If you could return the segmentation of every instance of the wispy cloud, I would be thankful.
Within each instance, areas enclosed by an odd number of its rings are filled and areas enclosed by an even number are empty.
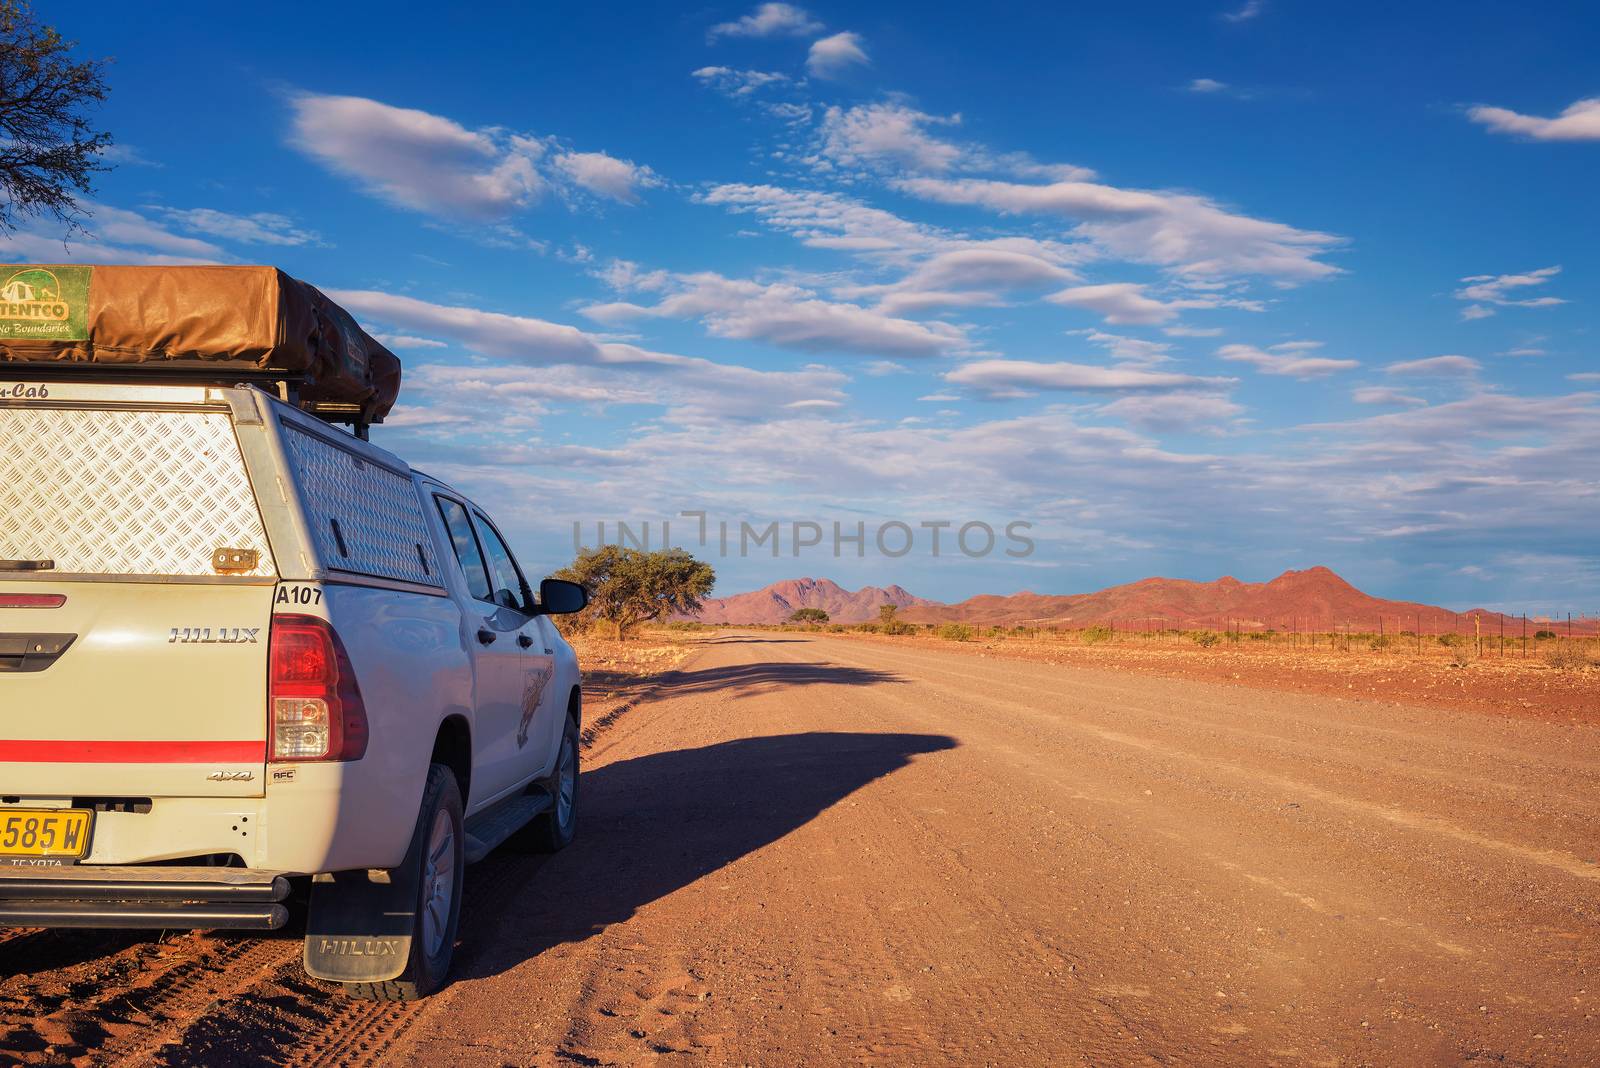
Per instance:
[[[1287,342],[1271,346],[1265,350],[1248,344],[1231,344],[1220,347],[1216,352],[1224,360],[1250,364],[1263,374],[1292,377],[1303,380],[1324,377],[1335,372],[1352,369],[1359,366],[1360,361],[1304,355],[1322,346],[1320,342]]]
[[[1392,375],[1434,377],[1453,377],[1472,376],[1478,373],[1482,368],[1479,362],[1468,357],[1457,355],[1443,355],[1428,358],[1392,363],[1385,368],[1385,373]]]
[[[1581,141],[1600,140],[1600,97],[1576,100],[1557,117],[1549,118],[1523,114],[1502,107],[1476,106],[1468,110],[1469,118],[1495,132],[1522,136],[1541,141]]]
[[[971,387],[990,394],[1015,395],[1022,391],[1049,390],[1084,392],[1131,392],[1212,389],[1229,384],[1231,379],[1151,371],[1127,367],[1107,367],[1061,361],[1044,362],[1004,359],[975,360],[944,374],[944,378],[951,383]]]
[[[1110,255],[1166,267],[1177,273],[1204,279],[1237,275],[1266,275],[1290,283],[1337,275],[1340,269],[1317,258],[1344,242],[1336,236],[1229,212],[1205,197],[1193,194],[1133,190],[1084,181],[1063,181],[1040,185],[992,180],[913,177],[895,183],[902,191],[936,202],[979,206],[1009,214],[1025,213],[1058,215],[1081,220],[1072,233],[1099,244]]]
[[[789,84],[791,80],[788,76],[780,73],[737,69],[721,66],[704,66],[692,72],[692,76],[703,84],[731,97],[745,97],[770,86]]]
[[[147,208],[183,230],[247,244],[294,246],[320,243],[321,239],[316,232],[302,228],[288,217],[277,213],[263,212],[242,215],[206,208],[180,209],[164,207]]]
[[[762,3],[751,12],[736,20],[713,25],[707,32],[708,42],[728,37],[743,38],[755,38],[807,36],[821,31],[825,27],[802,8],[783,2]]]
[[[1266,0],[1246,0],[1240,7],[1223,12],[1220,16],[1223,20],[1234,23],[1238,23],[1251,20],[1262,14],[1266,6]]]
[[[841,352],[893,357],[932,356],[964,350],[968,345],[965,331],[951,324],[918,322],[846,302],[828,301],[799,286],[727,278],[713,271],[672,276],[668,294],[652,306],[626,302],[594,304],[581,310],[586,317],[608,324],[647,318],[699,319],[712,335],[730,339],[763,341],[777,346],[811,352]]]
[[[292,121],[291,144],[331,169],[356,180],[369,193],[398,206],[442,217],[493,223],[535,204],[552,187],[586,192],[629,203],[637,200],[637,190],[657,182],[651,169],[598,152],[578,152],[562,149],[553,138],[511,133],[497,126],[471,130],[451,119],[416,109],[396,107],[368,98],[299,93],[290,98]]]
[[[845,31],[819,39],[810,46],[806,62],[807,71],[814,76],[829,79],[837,79],[860,67],[868,65],[870,61],[860,36],[853,32]]]
[[[1468,276],[1461,280],[1465,285],[1454,293],[1455,299],[1474,302],[1462,310],[1461,317],[1465,320],[1488,318],[1496,313],[1486,305],[1533,308],[1555,306],[1567,303],[1564,299],[1551,296],[1516,298],[1513,293],[1532,287],[1541,286],[1560,273],[1561,267],[1557,265],[1520,274]]]

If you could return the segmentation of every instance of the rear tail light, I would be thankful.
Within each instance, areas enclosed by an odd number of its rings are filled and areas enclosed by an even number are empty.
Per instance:
[[[273,616],[269,642],[270,679],[269,690],[269,759],[275,761],[356,760],[365,754],[368,736],[368,722],[363,701],[347,654],[336,632],[326,620],[305,615],[281,614]]]
[[[63,595],[53,594],[0,594],[0,608],[57,608],[65,604],[67,598]]]

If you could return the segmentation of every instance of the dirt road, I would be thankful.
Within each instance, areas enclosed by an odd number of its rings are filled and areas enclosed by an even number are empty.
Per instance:
[[[497,855],[471,871],[457,981],[417,1008],[344,1007],[293,974],[293,942],[228,941],[255,968],[253,980],[224,960],[207,978],[223,999],[168,1028],[162,1043],[128,1038],[149,1015],[123,1011],[101,1049],[161,1063],[239,1063],[250,1056],[300,1063],[470,1064],[801,1063],[1198,1064],[1594,1063],[1600,1060],[1596,920],[1600,867],[1600,729],[984,658],[969,653],[767,633],[719,637],[596,740],[586,756],[580,843],[552,859]]]

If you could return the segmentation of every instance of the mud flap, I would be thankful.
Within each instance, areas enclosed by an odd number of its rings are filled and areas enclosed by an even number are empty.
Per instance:
[[[340,982],[383,982],[400,977],[410,959],[418,898],[421,861],[420,843],[414,843],[401,867],[390,870],[358,870],[319,875],[313,880],[304,951],[304,970],[314,978]]]

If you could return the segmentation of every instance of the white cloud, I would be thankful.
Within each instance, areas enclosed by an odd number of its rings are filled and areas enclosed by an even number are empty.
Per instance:
[[[731,97],[741,97],[748,96],[763,88],[780,84],[787,84],[790,80],[786,75],[779,73],[735,69],[723,66],[706,66],[692,72],[692,76],[703,84]]]
[[[1352,391],[1352,398],[1356,403],[1368,405],[1399,406],[1419,406],[1427,403],[1423,398],[1407,395],[1395,389],[1384,387],[1361,387]]]
[[[1216,351],[1223,360],[1252,364],[1263,374],[1293,377],[1302,380],[1325,376],[1332,373],[1357,367],[1360,363],[1355,360],[1305,356],[1300,353],[1320,346],[1320,342],[1290,342],[1272,346],[1268,352],[1251,345],[1239,344],[1224,345]]]
[[[1219,16],[1226,21],[1236,23],[1252,20],[1257,17],[1265,10],[1266,0],[1246,0],[1239,8],[1224,12]]]
[[[299,93],[289,99],[293,113],[290,143],[336,172],[356,179],[367,192],[395,205],[441,217],[493,224],[536,203],[552,185],[565,192],[585,191],[632,204],[639,189],[660,181],[648,168],[598,152],[580,152],[559,148],[555,139],[507,132],[495,126],[471,131],[453,120],[416,109],[400,108],[366,98]],[[528,243],[518,234],[516,244]]]
[[[1230,379],[1201,377],[1123,367],[1107,367],[1066,362],[1040,362],[1004,359],[989,359],[970,362],[946,373],[943,377],[950,382],[1005,396],[1028,390],[1059,390],[1083,392],[1126,392],[1192,390],[1196,388],[1213,388],[1230,383]]]
[[[1454,293],[1455,299],[1474,302],[1461,311],[1462,320],[1472,320],[1486,318],[1496,313],[1486,305],[1533,308],[1555,306],[1567,303],[1564,299],[1550,296],[1516,299],[1512,293],[1531,287],[1541,286],[1560,273],[1561,267],[1557,265],[1520,274],[1470,276],[1460,279],[1465,285]]]
[[[1161,328],[1164,334],[1175,337],[1218,337],[1224,332],[1221,327],[1201,328],[1176,325]]]
[[[1178,316],[1183,309],[1218,306],[1213,300],[1191,299],[1163,302],[1145,295],[1145,286],[1137,283],[1106,283],[1072,287],[1050,295],[1044,299],[1062,305],[1086,308],[1103,316],[1107,323],[1119,325],[1152,325],[1168,321]]]
[[[676,290],[651,307],[622,301],[585,307],[582,314],[602,323],[622,322],[641,317],[701,319],[710,333],[723,338],[763,341],[777,346],[815,352],[841,351],[894,357],[929,356],[961,351],[968,346],[964,330],[946,323],[919,323],[848,303],[826,301],[798,286],[729,279],[713,272],[673,276]]]
[[[847,298],[878,297],[878,310],[891,314],[902,314],[942,308],[1001,304],[999,291],[1041,287],[1076,279],[1076,275],[1026,242],[1015,246],[1003,239],[993,242],[976,242],[933,255],[898,282],[887,284],[840,286],[833,292]]]
[[[819,127],[814,154],[802,160],[823,173],[842,167],[900,174],[907,172],[940,174],[955,170],[971,172],[1000,173],[1022,178],[1058,181],[1079,181],[1094,178],[1093,170],[1075,165],[1042,163],[1023,152],[997,154],[980,145],[953,142],[934,135],[932,128],[960,126],[961,115],[940,116],[923,112],[897,99],[884,102],[828,109]]]
[[[964,155],[962,148],[927,134],[925,127],[932,125],[958,125],[960,115],[936,116],[893,102],[855,106],[850,108],[830,107],[825,114],[819,131],[820,151],[834,162],[849,166],[877,166],[886,164],[915,171],[944,172],[961,162]]]
[[[427,338],[412,335],[389,333],[373,333],[372,336],[381,343],[392,349],[440,349],[449,347],[447,343]]]
[[[790,190],[768,185],[725,184],[715,187],[699,198],[705,203],[720,206],[734,212],[754,214],[772,228],[793,234],[808,246],[900,260],[945,248],[954,236],[935,227],[910,222],[891,213],[835,193],[809,190]]]
[[[1482,369],[1478,361],[1459,355],[1443,355],[1434,357],[1394,363],[1387,366],[1385,372],[1391,375],[1422,376],[1472,376]]]
[[[604,339],[567,325],[464,306],[440,305],[410,297],[375,291],[327,290],[329,296],[364,320],[446,338],[468,351],[496,358],[511,367],[451,368],[438,374],[441,379],[456,375],[459,393],[469,382],[524,382],[523,390],[554,397],[540,384],[554,372],[553,383],[586,382],[592,387],[565,397],[595,402],[673,405],[673,418],[684,423],[758,417],[772,407],[807,400],[843,402],[845,375],[827,368],[810,367],[796,372],[765,371],[698,358],[652,351],[633,345]],[[639,375],[653,375],[660,381],[647,387],[639,384]],[[479,415],[489,407],[487,393],[475,401]],[[407,390],[411,398],[430,396],[432,389]],[[579,370],[559,370],[569,364]]]
[[[760,38],[783,36],[804,36],[821,31],[825,27],[803,9],[787,3],[771,2],[761,4],[750,13],[734,21],[714,25],[707,32],[708,42],[725,37]]]
[[[874,377],[883,377],[900,374],[910,373],[910,369],[904,365],[891,360],[873,360],[868,363],[865,368],[867,374]]]
[[[901,190],[935,202],[980,206],[1007,214],[1036,213],[1063,215],[1081,220],[1072,233],[1091,240],[1111,254],[1134,261],[1161,265],[1181,274],[1202,279],[1245,274],[1267,275],[1291,283],[1338,274],[1338,269],[1316,258],[1342,242],[1336,236],[1228,212],[1207,198],[1193,194],[1131,190],[1085,181],[1061,181],[1040,185],[989,180],[912,177],[895,182]]]
[[[626,203],[637,203],[639,188],[658,186],[661,182],[651,169],[598,152],[567,152],[554,157],[554,165],[567,175],[574,184],[590,192]]]
[[[1171,394],[1135,395],[1121,398],[1099,409],[1102,414],[1115,417],[1141,429],[1154,432],[1221,431],[1246,410],[1225,395],[1217,393],[1169,393]]]
[[[1168,362],[1172,358],[1167,355],[1172,346],[1167,343],[1135,338],[1090,329],[1069,331],[1070,335],[1083,336],[1090,342],[1106,349],[1114,359],[1126,364],[1154,364]]]
[[[230,257],[221,247],[211,242],[178,233],[134,211],[93,203],[86,205],[87,214],[79,220],[84,232],[68,235],[59,230],[52,231],[45,220],[33,220],[16,231],[0,236],[0,247],[6,257],[19,262],[66,263],[114,263],[152,265],[207,264],[227,261]]]
[[[1600,97],[1576,100],[1554,119],[1522,114],[1505,108],[1481,106],[1470,108],[1468,114],[1472,121],[1485,125],[1495,132],[1521,135],[1544,141],[1571,141],[1600,140]]]
[[[1228,84],[1211,78],[1202,77],[1193,79],[1186,87],[1187,91],[1200,94],[1216,93],[1227,90]]]
[[[867,65],[870,61],[862,46],[862,40],[858,34],[846,31],[819,39],[811,45],[806,62],[807,71],[815,76],[832,79],[842,77],[856,67]]]
[[[449,119],[419,110],[395,107],[367,98],[300,93],[292,97],[292,144],[334,170],[358,180],[370,192],[397,205],[434,214],[484,219],[502,218],[536,200],[546,186],[535,165],[545,151],[543,143],[529,138],[505,137],[494,131],[472,131]]]
[[[291,219],[280,214],[264,212],[247,215],[239,215],[206,208],[182,209],[154,207],[148,208],[185,230],[243,243],[291,246],[320,243],[320,236],[313,231],[302,229]]]

